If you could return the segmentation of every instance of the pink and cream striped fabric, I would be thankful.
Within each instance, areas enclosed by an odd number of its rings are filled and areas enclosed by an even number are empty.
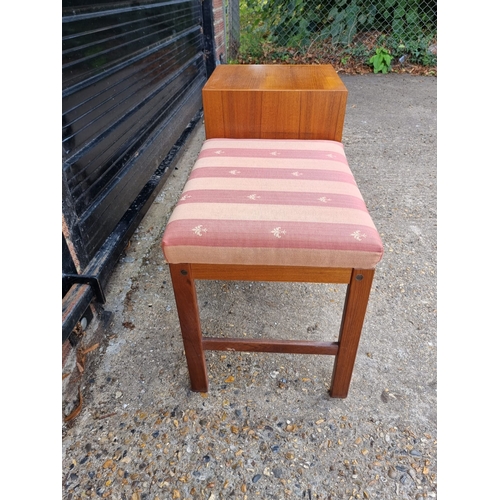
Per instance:
[[[374,268],[383,256],[383,245],[348,165],[342,144],[334,141],[318,140],[231,139],[210,139],[205,141],[178,203],[169,220],[162,241],[164,256],[168,263],[188,263],[344,267],[366,269]]]

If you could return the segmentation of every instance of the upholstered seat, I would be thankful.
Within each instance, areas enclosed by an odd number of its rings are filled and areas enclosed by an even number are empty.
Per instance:
[[[162,242],[165,259],[170,263],[226,264],[334,267],[372,269],[381,259],[383,252],[382,242],[348,165],[342,144],[336,141],[316,140],[210,139],[205,142],[176,208],[169,220]]]
[[[331,397],[347,397],[375,268],[383,253],[382,242],[347,163],[342,143],[329,140],[250,139],[207,139],[203,146],[176,207],[169,220],[162,241],[164,256],[169,264],[191,383],[192,390],[204,392],[209,389],[204,350],[219,350],[334,355],[335,360],[330,391]],[[324,341],[206,337],[202,335],[195,286],[195,279],[270,281],[287,281],[347,284],[346,300],[338,340]]]

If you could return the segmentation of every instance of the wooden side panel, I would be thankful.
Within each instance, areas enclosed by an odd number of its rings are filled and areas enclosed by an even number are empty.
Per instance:
[[[231,65],[217,67],[203,89],[203,100],[205,115],[206,138],[224,138],[317,139],[341,141],[348,92],[341,80],[330,65],[316,66]]]
[[[261,138],[280,139],[295,139],[299,138],[300,119],[300,100],[301,102],[300,92],[282,91],[284,92],[275,91],[277,92],[262,92],[262,99]]]
[[[242,265],[206,264],[190,264],[192,279],[221,280],[264,281],[326,283],[349,283],[351,278],[351,269],[345,268],[330,268],[286,266]]]
[[[293,91],[212,90],[203,90],[203,98],[206,138],[259,138],[282,139],[331,140],[342,141],[343,128],[347,98],[347,91],[311,91],[307,90]]]
[[[300,125],[299,138],[307,140],[335,140],[341,142],[347,97],[347,92],[305,91],[301,93],[300,118]]]
[[[205,122],[206,138],[261,138],[262,92],[236,90],[238,91],[225,90],[227,91],[203,91],[203,99]]]
[[[236,138],[260,138],[261,131],[262,101],[262,93],[253,91],[240,91],[242,90],[232,91],[229,90],[223,93],[223,114],[225,137]]]
[[[222,92],[213,90],[209,91],[203,88],[202,93],[204,116],[204,121],[206,136],[207,139],[225,137],[223,114],[222,96]]]

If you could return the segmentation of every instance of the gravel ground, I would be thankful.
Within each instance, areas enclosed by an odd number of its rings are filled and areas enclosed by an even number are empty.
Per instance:
[[[342,75],[349,92],[343,142],[350,165],[386,248],[384,258],[378,265],[349,395],[345,400],[331,399],[327,393],[333,365],[333,357],[258,353],[206,353],[211,388],[207,394],[191,393],[169,273],[160,249],[161,236],[204,138],[203,126],[197,127],[187,150],[132,239],[106,290],[106,311],[111,314],[98,347],[87,352],[87,365],[81,378],[82,410],[76,418],[62,425],[62,499],[107,498],[113,500],[222,499],[414,499],[437,498],[436,235],[436,78],[404,75]],[[231,282],[198,282],[199,303],[203,331],[207,334],[256,337],[263,336],[325,339],[337,336],[345,286],[339,285]],[[63,414],[68,415],[77,404],[63,396]],[[86,332],[81,345],[91,349],[90,334]]]

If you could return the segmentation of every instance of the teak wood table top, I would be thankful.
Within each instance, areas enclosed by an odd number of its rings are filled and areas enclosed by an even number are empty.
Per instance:
[[[334,140],[341,142],[347,97],[347,90],[339,76],[331,65],[218,65],[202,90],[204,111],[206,138],[236,138]]]
[[[309,90],[346,91],[346,88],[334,69],[331,65],[218,65],[203,89],[207,91],[236,90],[252,90],[256,91],[277,90],[281,91],[290,90],[294,91]]]

